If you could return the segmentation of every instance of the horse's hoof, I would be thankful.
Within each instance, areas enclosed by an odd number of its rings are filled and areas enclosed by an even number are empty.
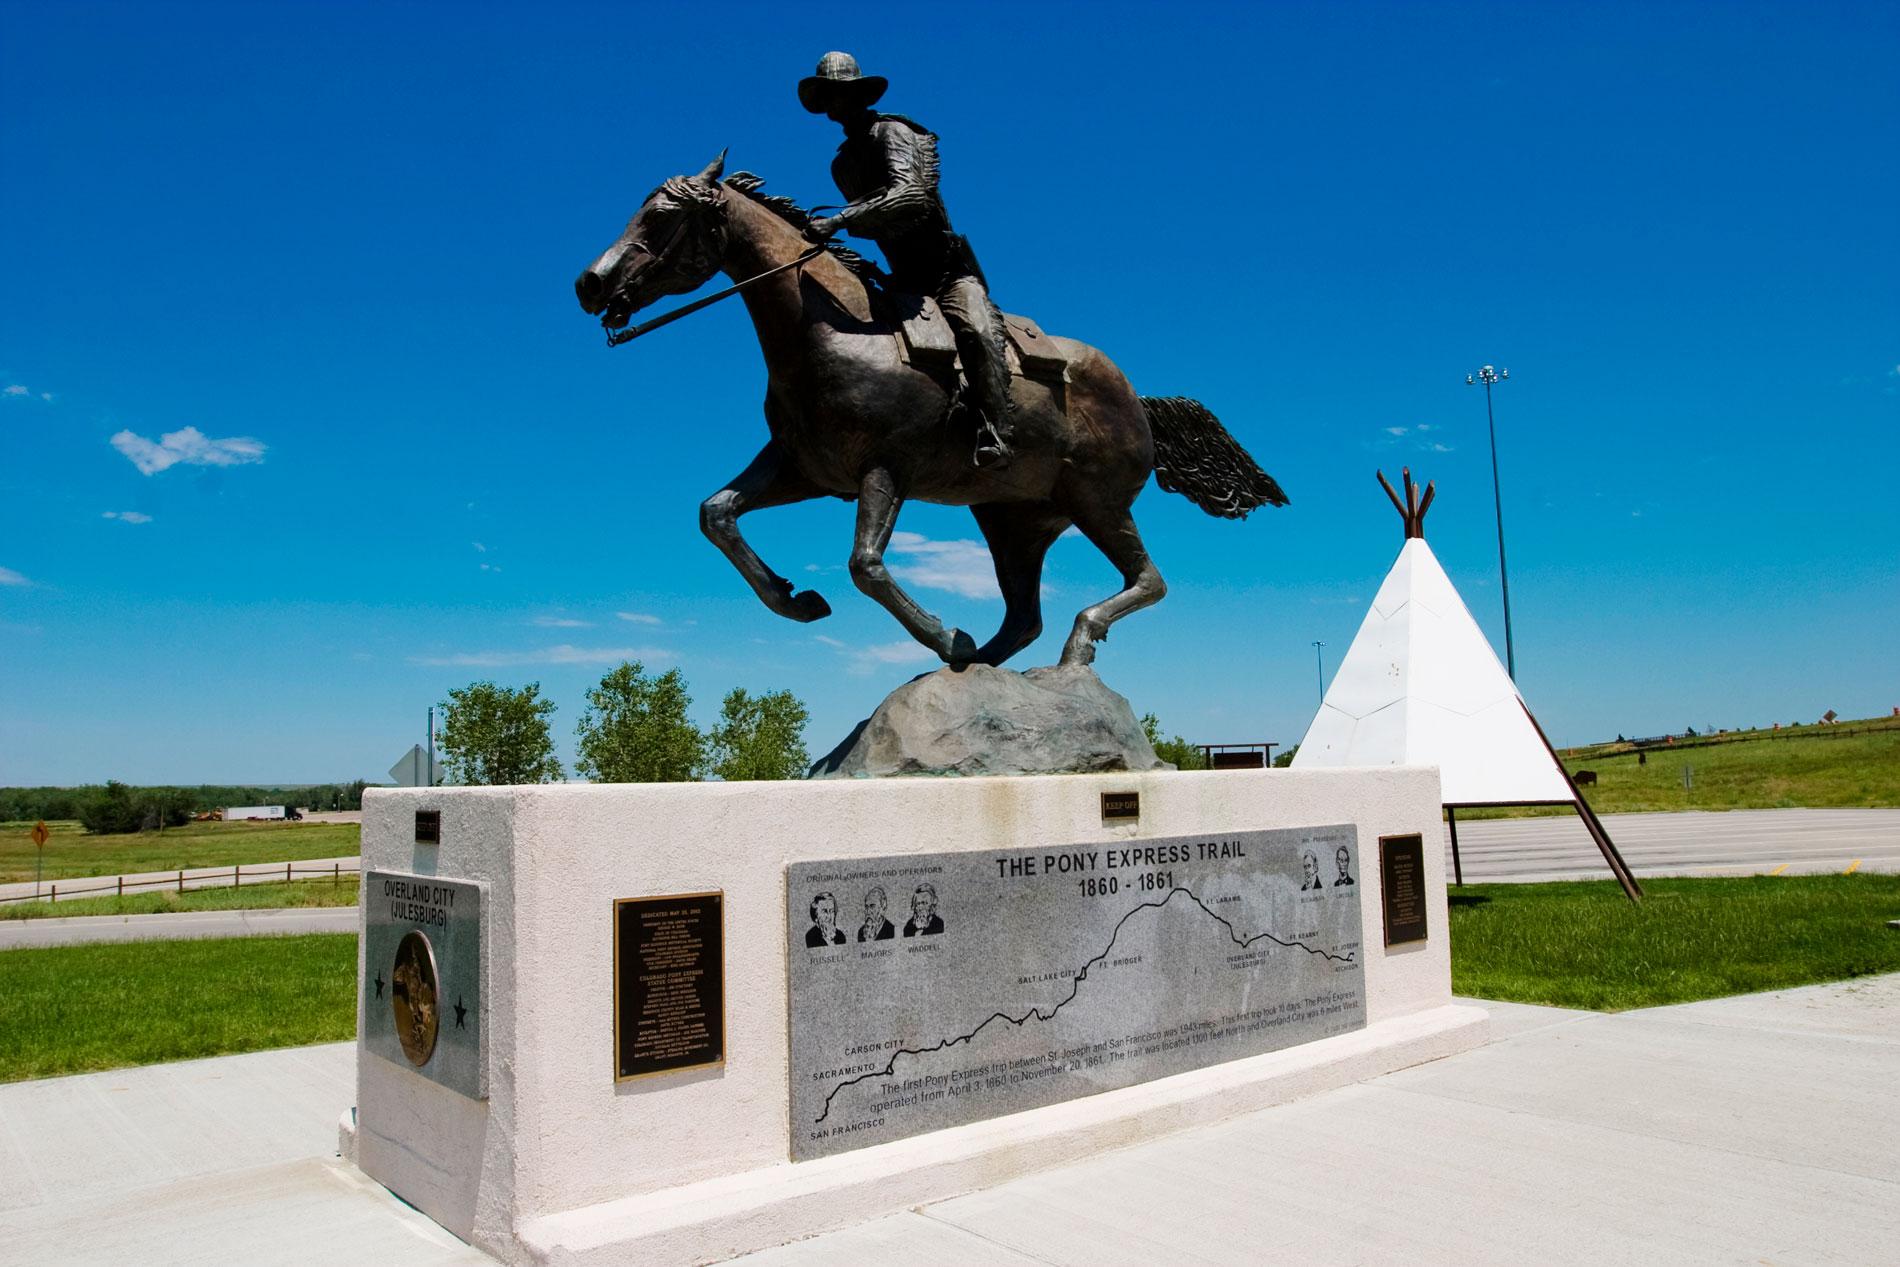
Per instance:
[[[1063,667],[1085,667],[1092,664],[1096,653],[1093,641],[1085,637],[1072,636],[1065,647],[1058,664]]]
[[[952,629],[949,638],[950,643],[948,652],[941,657],[948,664],[954,665],[965,664],[976,658],[978,649],[972,637],[960,629]]]
[[[832,611],[827,601],[817,591],[804,591],[791,596],[788,602],[788,609],[785,613],[789,618],[802,623],[809,623],[828,617]]]

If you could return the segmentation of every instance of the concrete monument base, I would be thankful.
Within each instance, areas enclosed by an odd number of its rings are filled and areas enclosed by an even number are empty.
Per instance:
[[[1439,786],[1433,769],[1389,768],[786,783],[375,790],[366,795],[362,853],[365,878],[365,919],[386,918],[378,903],[460,940],[455,910],[479,910],[479,984],[472,951],[441,961],[440,1024],[458,1061],[478,1051],[481,1076],[445,1076],[411,1043],[359,1039],[357,1107],[345,1116],[344,1151],[362,1170],[447,1228],[510,1263],[706,1263],[893,1212],[1170,1131],[1214,1121],[1466,1049],[1484,1040],[1485,1016],[1451,1001],[1442,849],[1423,850],[1423,940],[1386,947],[1378,841],[1414,832],[1438,843]],[[975,954],[980,914],[944,882],[945,936],[894,937],[885,949],[787,937],[787,906],[802,926],[807,896],[786,891],[788,866],[914,855],[920,865],[963,856],[1025,849],[1158,856],[1157,839],[1265,839],[1245,834],[1322,826],[1355,842],[1351,897],[1357,934],[1330,945],[1350,1028],[1309,1042],[796,1163],[793,1080],[831,1076],[792,1067],[793,956],[854,971],[881,953],[925,973],[934,953]],[[721,1063],[621,1080],[626,1054],[616,1050],[615,900],[713,893],[723,905]],[[1119,915],[1109,949],[1234,936],[1194,973],[1217,977],[1259,960],[1261,974],[1320,953],[1298,939],[1323,895],[1294,895],[1271,946],[1256,950],[1240,897],[1215,897],[1211,864],[1199,899],[1194,866],[1175,866],[1168,894],[1136,895],[1135,871],[1103,909]],[[1136,980],[1135,953],[1110,961],[1105,949],[1072,977],[1075,1015]],[[950,1040],[963,1053],[1010,1033],[1054,1029],[1058,1005]],[[371,1035],[370,1008],[388,1009],[389,968],[364,961],[359,1034]],[[400,1027],[438,1015],[407,967]],[[921,1042],[890,1057],[891,1080],[946,1044]],[[1023,976],[997,977],[998,1007],[1021,1003]],[[469,892],[449,879],[477,887],[480,896],[432,916],[429,902]],[[909,1038],[894,1017],[890,1049]]]

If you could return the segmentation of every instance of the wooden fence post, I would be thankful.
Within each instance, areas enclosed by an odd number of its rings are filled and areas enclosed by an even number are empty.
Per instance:
[[[117,897],[123,898],[124,882],[124,877],[122,874],[117,877]]]
[[[180,870],[177,876],[178,891],[181,895],[184,891],[184,871]]]
[[[241,866],[234,866],[234,888],[239,887],[241,880]]]

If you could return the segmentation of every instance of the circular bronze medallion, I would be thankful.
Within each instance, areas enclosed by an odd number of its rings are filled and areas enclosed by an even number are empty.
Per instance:
[[[427,937],[420,931],[410,931],[399,943],[392,972],[392,1001],[396,1032],[405,1054],[412,1064],[420,1067],[429,1062],[436,1044],[439,1020],[437,973],[432,947]]]

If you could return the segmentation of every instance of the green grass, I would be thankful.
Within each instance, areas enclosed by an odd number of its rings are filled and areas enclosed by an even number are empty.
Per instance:
[[[353,1037],[356,982],[356,936],[336,934],[93,945],[0,951],[0,1082],[347,1039]]]
[[[276,909],[298,907],[343,907],[357,905],[359,880],[355,875],[346,875],[337,880],[319,878],[292,882],[190,889],[182,893],[168,889],[113,896],[45,902],[0,902],[0,920],[153,914],[203,910]]]
[[[1451,891],[1452,987],[1463,996],[1609,1011],[1660,1005],[1900,971],[1900,933],[1885,922],[1900,917],[1900,875],[1848,875],[1647,880],[1642,904],[1630,904],[1614,882],[1467,885]]]
[[[52,836],[44,849],[44,877],[48,880],[359,855],[361,827],[353,823],[196,822],[167,830],[121,835],[86,835],[76,821],[48,823]],[[27,822],[0,823],[0,883],[34,880],[36,848],[27,833],[34,824]]]
[[[1586,799],[1600,813],[1811,807],[1900,807],[1900,718],[1879,718],[1786,730],[1734,732],[1686,741],[1710,746],[1647,749],[1642,765],[1631,743],[1594,745],[1558,751],[1569,771],[1592,770],[1599,776],[1596,786],[1583,788]],[[1459,820],[1569,814],[1567,806],[1459,810]],[[1683,766],[1692,766],[1692,787],[1684,788]]]

